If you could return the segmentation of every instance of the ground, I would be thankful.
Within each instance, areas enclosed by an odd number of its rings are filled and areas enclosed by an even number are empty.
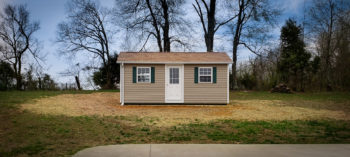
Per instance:
[[[119,106],[119,92],[95,92],[91,91],[69,92],[36,91],[30,92],[23,92],[13,91],[11,92],[0,92],[0,156],[63,156],[70,155],[84,148],[99,145],[126,143],[350,143],[350,93],[341,92],[321,93],[274,94],[266,92],[230,92],[230,105],[222,106]]]
[[[154,118],[158,119],[155,125],[162,126],[170,126],[179,124],[190,123],[198,119],[202,122],[206,122],[219,119],[246,120],[250,121],[263,120],[312,120],[327,119],[350,120],[350,106],[345,103],[335,103],[332,101],[322,100],[324,101],[306,100],[290,100],[286,101],[282,100],[245,99],[239,99],[238,98],[251,93],[236,93],[231,96],[237,99],[232,99],[228,105],[209,105],[183,106],[185,105],[169,106],[131,105],[121,106],[119,102],[119,94],[108,92],[110,93],[101,93],[81,94],[65,94],[52,97],[38,99],[34,102],[21,105],[21,109],[36,113],[54,115],[79,116],[89,116],[93,115],[104,116],[137,116],[140,118]]]

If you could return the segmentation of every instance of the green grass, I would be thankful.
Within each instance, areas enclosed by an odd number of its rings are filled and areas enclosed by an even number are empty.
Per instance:
[[[0,91],[0,106],[4,106],[4,105],[8,106],[10,105],[19,104],[23,103],[27,101],[30,101],[37,98],[47,97],[54,96],[62,94],[89,94],[95,92],[119,92],[119,90],[100,90],[96,91],[90,90],[84,90],[80,91]]]
[[[333,101],[337,102],[350,101],[350,92],[314,92],[298,93],[290,94],[276,93],[272,93],[265,91],[258,92],[254,91],[253,92],[247,91],[249,92],[232,92],[230,93],[230,97],[231,99],[240,100],[250,100],[254,99],[263,100],[287,100],[285,101],[292,100],[301,100],[320,101]]]
[[[350,121],[333,120],[293,121],[239,121],[226,119],[213,121],[205,123],[198,119],[189,124],[184,124],[168,127],[160,127],[152,125],[151,121],[156,123],[162,120],[155,118],[144,118],[125,116],[107,116],[103,117],[93,116],[83,116],[75,117],[34,114],[28,111],[19,111],[17,104],[33,101],[33,99],[43,97],[53,96],[61,94],[71,94],[80,93],[85,94],[97,91],[64,92],[58,91],[42,91],[24,92],[12,91],[10,92],[0,92],[0,156],[64,156],[73,154],[84,148],[100,145],[134,143],[284,143],[350,143]],[[348,93],[309,93],[287,94],[272,94],[265,92],[240,92],[236,93],[232,93],[232,99],[245,100],[253,99],[295,101],[299,100],[322,101],[324,100],[346,102],[349,100]]]

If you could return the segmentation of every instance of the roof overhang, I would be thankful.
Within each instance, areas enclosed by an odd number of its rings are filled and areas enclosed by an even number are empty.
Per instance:
[[[132,64],[231,64],[234,62],[149,62],[133,61],[117,61],[117,63]]]

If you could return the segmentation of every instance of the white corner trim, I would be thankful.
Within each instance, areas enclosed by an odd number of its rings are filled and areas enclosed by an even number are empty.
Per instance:
[[[123,107],[124,104],[124,65],[123,61],[120,65],[120,102]]]
[[[182,82],[182,103],[184,103],[184,80],[185,82],[184,77],[184,73],[185,69],[184,68],[184,63],[182,66],[182,74],[180,78],[181,78]]]
[[[230,81],[229,76],[229,64],[227,64],[227,104],[229,104],[229,79]]]
[[[168,74],[167,69],[167,65],[164,65],[164,76],[165,74],[164,81],[164,103],[168,102],[167,101],[166,98],[167,100],[166,94],[167,96],[167,80],[168,82],[167,76]]]

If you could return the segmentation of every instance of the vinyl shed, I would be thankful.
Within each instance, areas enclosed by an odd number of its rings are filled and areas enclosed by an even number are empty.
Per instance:
[[[117,63],[120,63],[120,101],[121,105],[128,104],[204,104],[225,104],[229,103],[229,65],[233,62],[226,53],[222,52],[138,52],[120,52]]]

